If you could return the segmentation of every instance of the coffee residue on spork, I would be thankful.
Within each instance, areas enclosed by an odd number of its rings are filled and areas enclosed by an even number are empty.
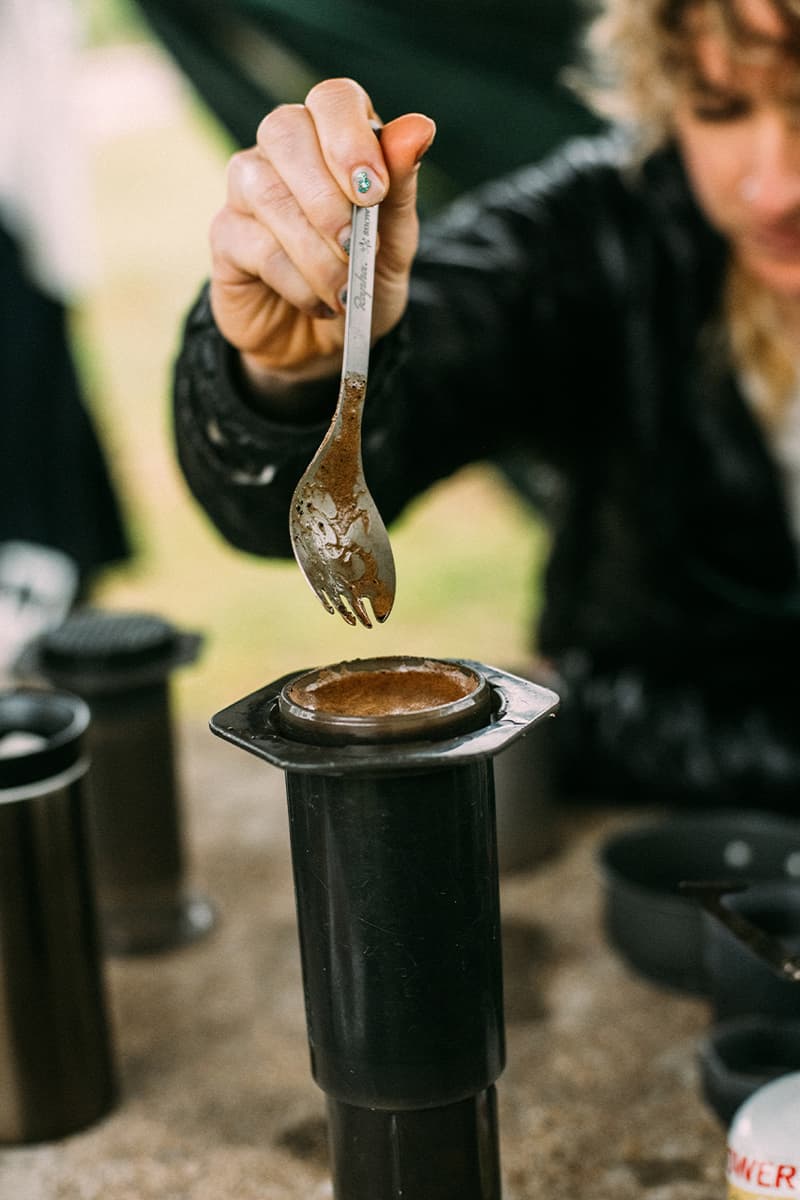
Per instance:
[[[352,477],[351,464],[355,456],[360,458],[361,423],[360,416],[367,383],[364,375],[348,374],[342,383],[344,399],[341,412],[341,425],[335,449],[330,451],[318,470],[319,491],[298,514],[303,524],[303,534],[309,554],[319,557],[319,542],[323,541],[327,552],[345,568],[349,568],[356,556],[361,566],[361,573],[353,578],[354,585],[362,584],[370,596],[374,613],[378,621],[383,621],[391,609],[394,596],[381,577],[374,556],[364,550],[357,535],[352,539],[356,546],[356,555],[351,552],[351,530],[363,514],[362,491],[354,491],[350,485]],[[341,604],[338,595],[332,594],[330,584],[326,585],[326,574],[323,565],[313,583],[326,591],[334,605]]]

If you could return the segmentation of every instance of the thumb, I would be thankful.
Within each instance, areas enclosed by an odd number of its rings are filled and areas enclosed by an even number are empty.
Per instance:
[[[399,178],[410,174],[430,147],[436,135],[436,125],[432,119],[420,113],[410,113],[395,119],[383,126],[380,132],[381,148],[392,178],[392,187]]]
[[[405,268],[416,251],[417,233],[416,200],[419,162],[432,144],[436,133],[436,125],[429,117],[416,113],[401,116],[383,126],[381,132],[381,150],[390,174],[390,189],[381,205],[380,232],[382,258],[396,271]]]

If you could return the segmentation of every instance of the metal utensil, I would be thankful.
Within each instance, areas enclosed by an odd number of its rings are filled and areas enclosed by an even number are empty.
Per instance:
[[[364,601],[369,600],[376,621],[384,622],[392,609],[395,592],[395,570],[389,536],[364,479],[361,449],[361,422],[366,390],[370,344],[378,207],[353,207],[346,309],[344,353],[339,396],[332,423],[320,447],[295,489],[290,510],[290,534],[294,555],[305,578],[328,612],[338,612],[349,625],[373,626]]]
[[[732,910],[723,903],[722,896],[746,890],[747,885],[737,881],[683,881],[679,886],[683,893],[699,901],[703,908],[717,919],[774,972],[782,978],[800,983],[800,956],[791,953],[779,938],[764,931],[743,915]]]

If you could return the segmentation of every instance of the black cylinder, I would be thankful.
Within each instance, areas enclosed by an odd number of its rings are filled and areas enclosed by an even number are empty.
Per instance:
[[[445,1107],[394,1112],[351,1106],[329,1098],[327,1108],[334,1191],[337,1200],[398,1200],[409,1196],[419,1200],[499,1200],[501,1193],[500,1166],[498,1149],[496,1092],[494,1086],[479,1094]]]
[[[491,766],[485,759],[425,774],[343,777],[288,773],[287,789],[310,1050],[315,1080],[330,1096],[353,1105],[397,1110],[448,1105],[488,1088],[503,1070],[504,1048],[498,887]]]
[[[96,865],[96,881],[107,947],[118,952],[145,951],[180,942],[184,908],[186,864],[179,791],[177,784],[168,682],[161,681],[122,692],[96,695],[92,698],[93,731],[91,736],[92,764],[89,780],[91,825]]]
[[[50,1140],[79,1130],[107,1112],[114,1101],[115,1084],[101,968],[85,813],[85,760],[82,755],[82,737],[90,719],[87,707],[76,696],[20,689],[0,694],[0,1141],[8,1143]]]
[[[334,1197],[342,1200],[500,1200],[500,1180],[495,1082],[504,1065],[500,919],[492,757],[556,707],[558,697],[537,685],[477,663],[375,658],[289,676],[235,703],[212,718],[213,732],[285,771],[310,1057],[315,1080],[327,1094]],[[423,678],[422,703],[392,708],[385,699],[415,686]],[[403,687],[385,678],[387,671],[404,673]],[[440,703],[427,707],[440,682]]]
[[[181,800],[174,742],[170,682],[171,670],[195,659],[201,639],[181,632],[154,615],[84,609],[72,614],[61,626],[45,634],[21,662],[52,684],[77,693],[91,706],[92,720],[88,741],[92,763],[87,783],[96,886],[105,948],[112,953],[143,953],[167,949],[205,934],[214,922],[210,902],[188,889]]]

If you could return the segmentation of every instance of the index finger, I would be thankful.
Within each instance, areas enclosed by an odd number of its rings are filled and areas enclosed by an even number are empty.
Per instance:
[[[370,98],[363,88],[352,79],[340,78],[322,82],[311,89],[306,98],[305,105],[313,120],[322,153],[328,168],[342,190],[355,204],[368,205],[379,203],[388,191],[389,175],[375,130],[378,121]]]

